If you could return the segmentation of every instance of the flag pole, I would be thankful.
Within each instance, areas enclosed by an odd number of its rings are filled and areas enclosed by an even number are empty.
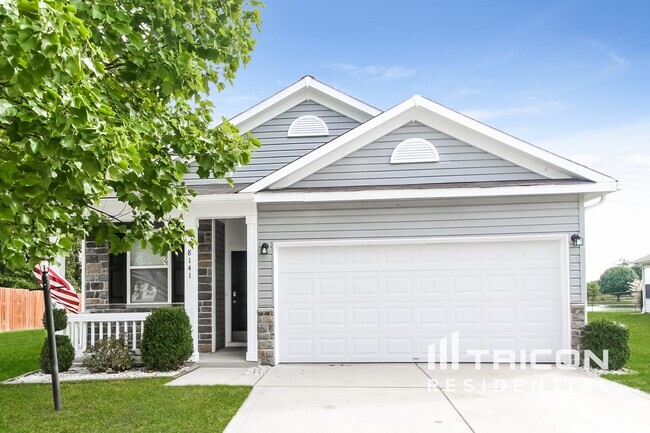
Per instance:
[[[49,348],[50,364],[54,408],[55,412],[59,412],[61,405],[61,400],[57,352],[52,304],[50,292],[49,262],[43,260],[42,267],[42,278],[46,318],[46,323],[48,344]]]

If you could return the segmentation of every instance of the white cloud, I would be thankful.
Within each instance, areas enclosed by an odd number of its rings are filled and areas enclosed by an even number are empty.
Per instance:
[[[351,75],[363,75],[371,77],[377,80],[384,81],[407,78],[416,75],[416,69],[399,66],[385,66],[373,65],[363,66],[346,63],[333,63],[335,64],[326,65],[327,68],[348,73]]]
[[[650,155],[639,154],[635,154],[625,158],[625,162],[630,165],[641,167],[650,168]]]
[[[485,121],[498,118],[510,116],[533,115],[545,115],[552,114],[566,110],[570,106],[560,101],[548,101],[538,103],[491,109],[471,109],[461,111],[468,116],[480,120]]]
[[[482,92],[482,90],[472,87],[462,87],[452,95],[458,97],[475,95],[483,93]]]
[[[638,121],[609,128],[602,128],[571,135],[544,140],[537,143],[550,150],[563,154],[589,157],[598,164],[598,170],[618,180],[620,190],[609,195],[603,205],[586,211],[586,234],[585,239],[587,280],[597,279],[605,269],[615,264],[621,259],[633,260],[650,253],[650,231],[647,224],[647,216],[650,212],[650,155],[646,154],[650,140],[650,119],[642,119]]]

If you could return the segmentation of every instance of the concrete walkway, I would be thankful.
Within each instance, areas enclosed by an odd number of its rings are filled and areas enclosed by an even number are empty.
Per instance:
[[[551,369],[542,371],[494,369],[489,364],[477,371],[470,365],[462,365],[459,370],[427,370],[426,364],[371,364],[337,365],[277,365],[257,383],[247,400],[226,429],[226,433],[279,432],[284,433],[325,432],[329,433],[360,432],[386,433],[405,432],[452,432],[497,433],[518,432],[536,433],[584,431],[609,433],[614,432],[648,432],[648,414],[650,410],[650,395],[599,378],[580,370]]]
[[[166,386],[216,385],[240,385],[253,386],[264,376],[250,374],[246,374],[247,368],[201,367],[167,383]]]

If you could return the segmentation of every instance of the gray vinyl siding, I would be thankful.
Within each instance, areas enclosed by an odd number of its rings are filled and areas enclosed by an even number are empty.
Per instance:
[[[291,187],[298,188],[335,187],[447,183],[528,180],[546,179],[545,177],[416,122],[405,125],[296,183]],[[423,138],[431,142],[439,152],[440,162],[396,164],[390,164],[391,155],[397,144],[409,138]]]
[[[250,163],[238,170],[233,177],[236,184],[247,184],[255,182],[353,128],[359,125],[359,122],[312,101],[306,101],[301,103],[252,130],[251,134],[261,142],[261,146],[253,153]],[[287,137],[288,128],[294,120],[303,115],[309,115],[319,116],[327,125],[329,132],[329,136],[309,137]],[[185,176],[187,180],[197,179],[196,175],[192,172]]]
[[[579,195],[569,195],[508,197],[460,199],[426,199],[418,200],[283,204],[258,204],[258,242],[304,241],[340,239],[446,237],[471,236],[555,234],[571,234],[580,232],[579,205]],[[258,268],[259,306],[264,308],[273,306],[273,247],[270,254],[259,256]],[[583,302],[581,291],[580,248],[570,247],[570,298],[573,303]]]

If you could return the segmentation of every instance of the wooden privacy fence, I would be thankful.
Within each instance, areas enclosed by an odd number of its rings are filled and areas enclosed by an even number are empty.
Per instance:
[[[32,291],[21,289],[0,288],[0,332],[34,329],[43,327],[42,320],[44,309],[43,292],[39,291]]]

